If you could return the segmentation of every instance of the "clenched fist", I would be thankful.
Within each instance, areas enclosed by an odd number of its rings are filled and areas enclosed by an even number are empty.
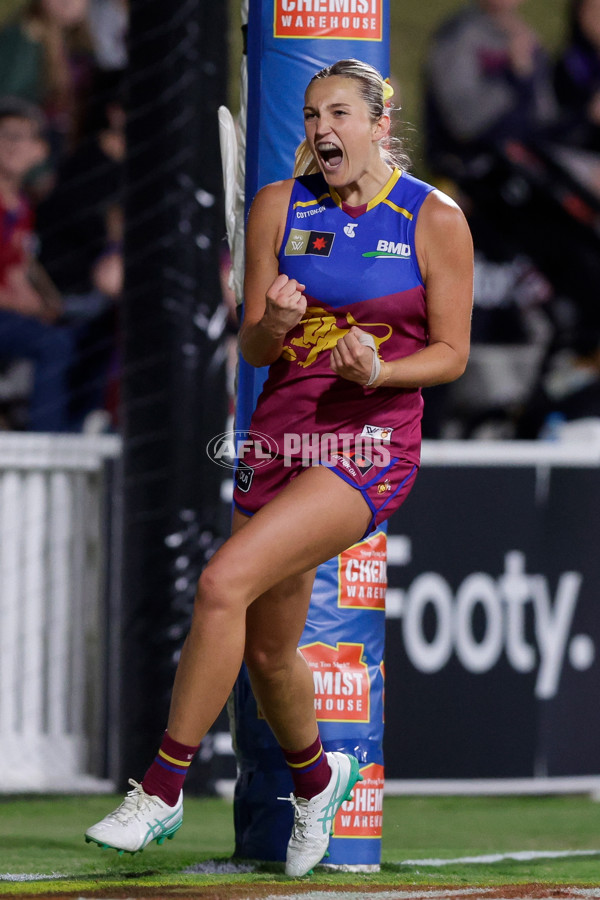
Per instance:
[[[268,322],[270,330],[275,334],[285,335],[300,322],[307,306],[307,301],[303,293],[305,285],[300,283],[284,274],[279,274],[266,293],[266,307],[264,319]]]
[[[377,353],[374,341],[368,334],[354,325],[349,331],[340,338],[331,352],[330,361],[330,367],[339,376],[363,385],[374,384],[379,373],[380,365],[378,365]]]

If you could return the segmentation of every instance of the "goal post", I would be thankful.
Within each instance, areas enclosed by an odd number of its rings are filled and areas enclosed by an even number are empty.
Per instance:
[[[314,674],[317,716],[325,749],[343,749],[358,756],[363,780],[338,815],[327,864],[366,870],[380,867],[383,782],[383,710],[386,532],[382,529],[318,569],[307,623],[300,646]],[[247,101],[242,99],[242,118],[248,120],[241,137],[245,149],[237,167],[238,179],[245,162],[245,213],[258,189],[267,183],[292,176],[296,148],[303,136],[302,111],[304,90],[313,73],[341,58],[357,57],[377,67],[386,76],[389,72],[389,0],[251,0],[242,10],[247,16]],[[229,707],[238,771],[234,802],[237,856],[270,860],[283,860],[292,822],[292,806],[276,799],[290,793],[293,785],[282,755],[252,696],[247,675],[242,669]],[[267,372],[253,368],[239,359],[236,430],[246,430]],[[238,245],[233,273],[241,268]],[[230,183],[230,209],[236,199]]]

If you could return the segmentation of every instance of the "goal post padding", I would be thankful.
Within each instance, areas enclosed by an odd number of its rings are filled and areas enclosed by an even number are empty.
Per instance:
[[[383,661],[385,614],[386,533],[384,529],[318,568],[307,624],[300,645],[313,671],[319,726],[326,750],[343,749],[358,756],[363,780],[337,815],[328,864],[369,869],[378,867],[381,855],[381,811],[383,791]],[[389,0],[250,0],[248,12],[248,79],[245,188],[246,210],[260,186],[292,175],[295,149],[303,137],[302,114],[304,90],[313,73],[341,58],[356,57],[376,66],[386,76],[389,72]],[[257,710],[246,672],[242,669],[229,706],[238,767],[234,804],[237,856],[268,860],[283,860],[292,822],[292,806],[276,798],[289,795],[293,786],[282,755],[266,723]],[[246,430],[266,373],[255,369],[240,359],[236,429]]]

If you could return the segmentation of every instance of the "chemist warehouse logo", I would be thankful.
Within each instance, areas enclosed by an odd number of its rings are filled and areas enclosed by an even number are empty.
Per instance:
[[[318,721],[343,722],[370,722],[370,682],[368,666],[363,660],[364,650],[364,643],[338,643],[335,647],[319,642],[300,647],[300,649],[313,674],[315,694],[315,708]]]
[[[351,799],[344,801],[336,816],[334,823],[334,831],[337,838],[362,838],[373,839],[380,838],[382,833],[382,820],[384,785],[384,769],[382,765],[373,763],[359,769],[364,781],[356,783],[353,790]]]
[[[383,36],[383,0],[274,0],[274,36],[280,38],[312,38],[372,40],[381,41]]]
[[[387,540],[385,532],[378,532],[366,541],[362,541],[343,552],[338,558],[338,606],[344,608],[364,608],[385,610],[387,579],[386,552]]]

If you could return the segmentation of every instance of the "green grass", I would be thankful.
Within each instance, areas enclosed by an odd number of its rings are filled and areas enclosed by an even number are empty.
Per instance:
[[[600,805],[585,797],[516,798],[402,798],[387,798],[384,807],[384,835],[382,843],[382,872],[372,876],[319,872],[311,880],[320,884],[353,885],[363,883],[389,885],[411,884],[484,885],[527,882],[600,885],[600,855],[529,861],[504,860],[493,864],[454,863],[441,867],[402,864],[402,860],[458,857],[520,851],[600,850]],[[209,859],[228,860],[233,850],[232,804],[222,800],[187,798],[184,825],[173,840],[160,847],[153,845],[134,857],[100,849],[83,841],[84,829],[116,804],[118,798],[104,796],[82,797],[24,797],[0,799],[0,874],[33,873],[44,876],[61,875],[60,879],[17,883],[0,880],[0,895],[23,896],[62,891],[120,890],[162,885],[163,891],[180,886],[247,884],[273,884],[287,881],[279,864],[264,864],[252,874],[213,875],[183,874],[184,868]]]

